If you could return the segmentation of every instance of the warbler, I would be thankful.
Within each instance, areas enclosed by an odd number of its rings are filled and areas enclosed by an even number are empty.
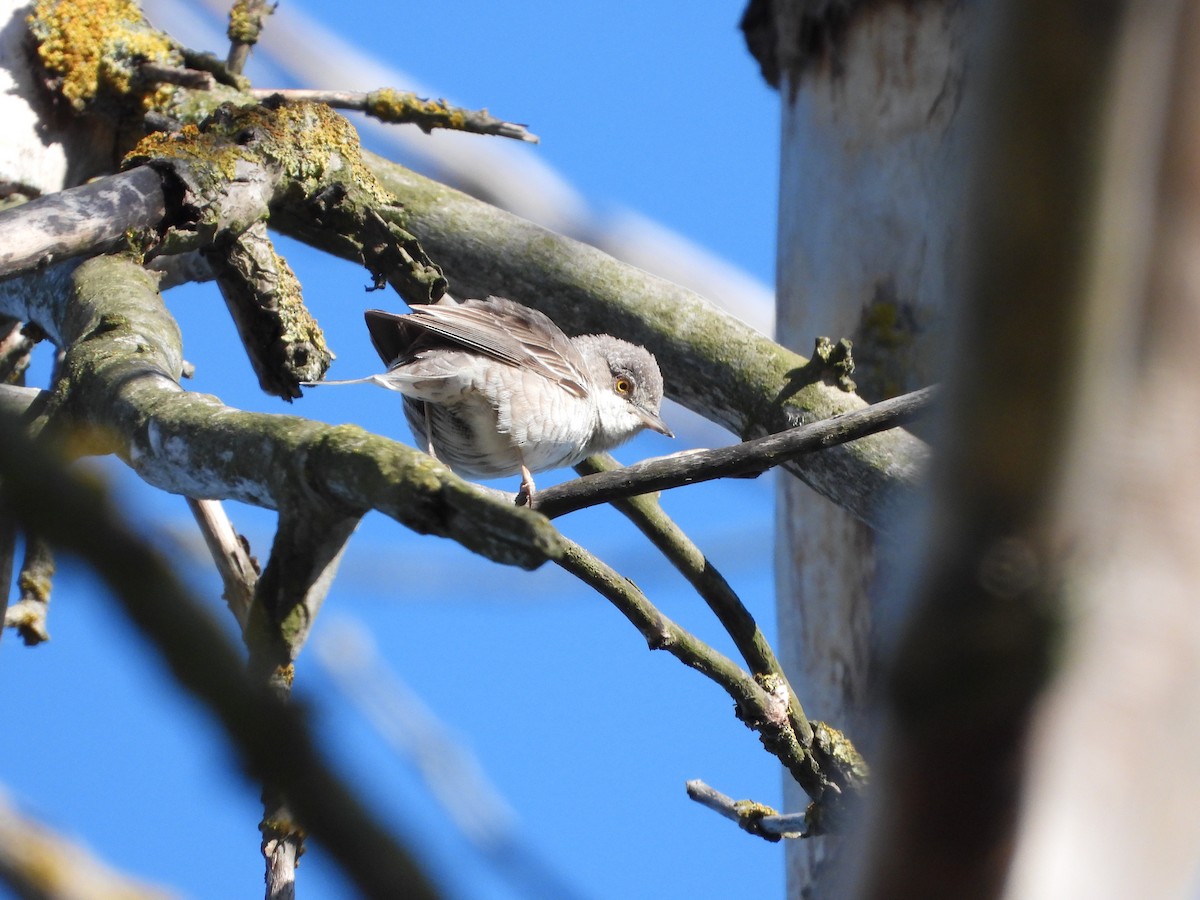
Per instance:
[[[519,500],[533,506],[534,484],[532,473],[573,465],[590,455],[614,448],[646,428],[674,437],[660,414],[664,383],[656,359],[647,349],[603,333],[569,338],[547,315],[508,299],[493,297],[419,307],[403,315],[375,309],[364,312],[371,341],[388,371],[359,379],[318,384],[373,383],[402,394],[405,416],[418,444],[465,478],[495,478],[521,473]]]

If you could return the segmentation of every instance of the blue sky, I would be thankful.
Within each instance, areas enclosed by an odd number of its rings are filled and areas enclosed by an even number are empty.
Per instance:
[[[450,542],[411,534],[373,514],[353,539],[312,640],[320,643],[347,626],[366,629],[383,660],[463,744],[514,813],[521,844],[583,898],[782,896],[782,848],[750,837],[685,798],[684,781],[700,777],[727,793],[779,804],[780,768],[734,718],[724,692],[664,654],[650,654],[638,634],[597,595],[551,568],[527,574],[478,561]],[[761,80],[736,28],[741,4],[630,3],[382,4],[345,0],[335,5],[293,4],[375,57],[403,69],[439,94],[531,126],[543,143],[516,149],[556,168],[602,217],[632,211],[660,222],[767,284],[773,283],[778,101]],[[51,610],[51,644],[27,651],[8,634],[0,644],[0,780],[31,813],[81,839],[116,866],[198,897],[256,896],[261,879],[258,789],[240,776],[221,737],[70,560],[62,560]],[[330,754],[378,812],[416,846],[450,896],[493,899],[528,896],[470,849],[414,775],[336,688],[310,646],[299,661],[296,691],[310,707]],[[259,393],[215,287],[199,285],[167,294],[198,375],[191,386],[239,407],[352,422],[407,442],[397,397],[367,386],[314,392],[291,407]],[[671,491],[663,501],[729,579],[770,634],[774,633],[771,546],[772,488],[766,478]],[[732,654],[704,605],[617,513],[595,509],[567,517],[561,527],[638,583],[667,614]],[[353,378],[378,368],[360,320],[363,307],[379,305],[363,270],[280,241],[339,357],[331,377]],[[219,583],[196,559],[197,536],[182,499],[155,492],[111,462],[101,466],[125,505],[153,540],[178,557],[220,618]],[[666,411],[683,444],[649,434],[617,452],[625,461],[731,439],[673,406]],[[302,859],[298,882],[302,897],[345,897],[347,887],[316,844]],[[230,515],[266,559],[274,514],[231,504]],[[282,86],[278,72],[253,68],[258,87]]]

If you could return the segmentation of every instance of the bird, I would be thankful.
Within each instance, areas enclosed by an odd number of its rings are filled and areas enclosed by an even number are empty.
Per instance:
[[[603,333],[568,337],[546,314],[503,297],[490,297],[420,306],[403,315],[373,308],[363,313],[372,343],[388,370],[363,378],[314,384],[372,383],[402,394],[404,414],[418,444],[462,477],[487,479],[521,474],[517,503],[534,507],[534,473],[574,465],[589,456],[616,447],[646,428],[674,438],[660,414],[664,382],[655,357],[645,348]]]

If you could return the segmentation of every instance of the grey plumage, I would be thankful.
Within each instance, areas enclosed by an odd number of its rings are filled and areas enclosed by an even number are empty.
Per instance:
[[[359,381],[374,383],[403,394],[405,415],[418,443],[464,477],[490,478],[522,473],[522,490],[531,497],[533,485],[530,473],[572,465],[592,454],[613,448],[647,427],[672,437],[660,414],[664,383],[656,361],[646,349],[607,335],[566,336],[545,314],[504,298],[492,297],[455,304],[418,307],[404,315],[369,309],[364,316],[373,343],[388,371]]]

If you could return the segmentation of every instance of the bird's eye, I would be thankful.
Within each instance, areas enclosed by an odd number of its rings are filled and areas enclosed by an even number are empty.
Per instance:
[[[617,377],[614,382],[614,389],[617,394],[623,396],[628,396],[632,391],[632,383],[627,377]]]

